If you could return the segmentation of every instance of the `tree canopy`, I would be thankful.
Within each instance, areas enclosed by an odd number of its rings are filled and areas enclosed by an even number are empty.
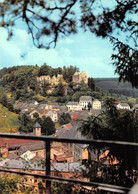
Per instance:
[[[82,135],[86,136],[89,138],[99,139],[106,140],[122,141],[131,142],[138,142],[138,138],[137,136],[138,132],[137,125],[137,116],[134,112],[127,110],[117,110],[112,100],[107,99],[105,103],[106,108],[105,112],[104,112],[98,116],[97,117],[91,116],[88,121],[84,121],[80,129],[82,133]],[[108,156],[111,158],[112,156],[117,158],[118,162],[119,160],[117,174],[114,178],[110,184],[114,182],[120,185],[126,185],[129,183],[127,182],[130,177],[125,174],[126,171],[130,172],[134,169],[136,169],[137,161],[136,156],[136,152],[135,148],[127,146],[120,145],[108,147],[100,146],[99,148],[96,144],[96,149],[100,149],[109,150]],[[111,173],[107,172],[112,174],[111,170],[110,172]],[[132,178],[131,181],[132,183]]]
[[[62,125],[69,123],[71,121],[71,117],[69,113],[67,113],[63,112],[59,119],[59,124]]]
[[[46,135],[50,135],[55,133],[55,125],[51,118],[49,117],[47,117],[43,116],[42,123],[42,133]]]
[[[22,19],[26,23],[28,31],[32,36],[33,41],[35,45],[39,48],[48,48],[54,43],[55,47],[59,38],[63,36],[67,36],[71,34],[77,33],[79,28],[83,28],[85,32],[88,30],[96,35],[96,36],[104,38],[109,38],[112,44],[115,51],[112,56],[113,64],[116,68],[115,72],[119,74],[119,80],[122,80],[131,82],[133,87],[137,87],[138,79],[137,63],[138,53],[136,48],[137,46],[136,38],[137,36],[137,0],[114,0],[111,2],[106,3],[106,1],[92,0],[85,1],[81,0],[51,0],[53,1],[43,0],[39,1],[35,0],[3,0],[0,4],[0,14],[1,12],[0,26],[4,27],[8,29],[8,39],[13,35],[13,27],[16,23],[16,21]]]

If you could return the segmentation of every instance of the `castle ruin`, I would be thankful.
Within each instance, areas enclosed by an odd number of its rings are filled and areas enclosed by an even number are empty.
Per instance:
[[[85,84],[88,84],[88,76],[87,72],[83,71],[82,73],[77,72],[73,75],[72,80],[72,81],[76,83],[81,83],[79,82],[84,81]]]

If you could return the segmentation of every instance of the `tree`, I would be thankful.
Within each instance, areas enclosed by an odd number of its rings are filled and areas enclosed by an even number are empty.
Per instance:
[[[92,105],[89,101],[88,106],[88,107],[89,112],[92,107]]]
[[[136,99],[134,98],[132,98],[128,100],[128,104],[129,104],[131,108],[136,104]]]
[[[42,119],[42,127],[41,125],[42,129],[42,133],[46,135],[51,135],[55,133],[55,124],[54,123],[50,117],[47,117],[43,116]]]
[[[105,112],[100,115],[96,117],[93,116],[88,119],[90,120],[82,122],[82,126],[80,129],[82,133],[82,135],[86,136],[90,138],[106,140],[124,141],[133,142],[138,142],[138,138],[137,136],[138,132],[137,125],[137,118],[134,112],[132,112],[128,110],[117,110],[112,100],[108,99],[105,104],[106,110]],[[136,169],[136,164],[137,162],[135,157],[136,155],[136,150],[131,148],[132,147],[118,146],[112,146],[112,147],[105,148],[111,150],[110,151],[108,155],[110,158],[111,156],[116,157],[119,162],[117,172],[117,176],[115,176],[113,182],[119,184],[119,185],[132,186],[132,178],[128,184],[127,180],[128,181],[130,177],[126,175],[126,171],[131,172],[133,175],[133,169]],[[102,149],[106,149],[104,148],[106,147],[102,147]],[[98,148],[97,146],[96,149]]]
[[[8,110],[12,112],[14,112],[14,108],[12,104],[10,103],[8,103],[7,106]]]
[[[4,94],[3,93],[0,99],[0,103],[4,106],[7,107],[8,101],[8,99],[6,95]]]
[[[47,95],[47,90],[49,89],[50,83],[49,83],[44,80],[44,81],[41,86],[42,88],[42,95],[45,96]]]
[[[24,184],[25,180],[26,179],[20,176],[11,175],[5,174],[7,175],[0,175],[0,193],[3,194],[8,194],[19,193],[23,193],[25,194],[30,193],[30,194],[34,193],[34,189],[33,187],[29,187]]]
[[[12,0],[3,0],[0,4],[0,10],[1,16],[0,25],[8,29],[8,38],[10,39],[13,35],[13,27],[18,19],[22,19],[26,24],[29,32],[32,36],[33,41],[35,45],[39,48],[49,48],[53,43],[55,47],[57,42],[62,36],[68,36],[68,35],[77,33],[79,27],[83,28],[85,32],[87,29],[92,33],[96,34],[96,36],[110,39],[111,42],[115,51],[112,56],[113,64],[116,68],[115,72],[119,74],[119,80],[130,81],[133,87],[138,87],[138,80],[137,63],[138,53],[136,49],[137,45],[136,39],[137,35],[137,22],[135,18],[137,18],[137,0],[113,0],[113,5],[105,3],[105,1],[93,0],[84,1],[80,0],[58,0],[50,1],[46,0],[36,1],[22,0],[18,1]],[[75,8],[77,5],[79,8],[79,15],[77,10],[75,13]],[[45,42],[43,38],[47,38]],[[117,35],[121,33],[121,36]]]
[[[65,89],[63,84],[61,83],[60,82],[57,88],[56,87],[57,96],[64,96],[65,94]]]
[[[69,113],[64,113],[66,112],[62,113],[62,114],[59,119],[59,124],[62,125],[69,123],[71,121],[71,117]]]
[[[19,178],[18,178],[14,176],[7,175],[3,175],[3,177],[1,174],[0,179],[0,193],[3,194],[12,194],[14,191],[15,193],[19,190],[18,189]]]
[[[40,67],[40,68],[38,72],[38,76],[40,76],[47,75],[45,76],[50,75],[51,71],[51,67],[49,66],[45,63]]]
[[[89,89],[90,87],[92,91],[95,91],[95,82],[93,78],[88,78],[88,83]]]
[[[72,77],[74,74],[74,73],[79,71],[79,68],[75,67],[77,66],[72,66],[72,65],[68,67],[65,67],[64,65],[63,70],[63,77],[66,81],[67,82],[71,82],[72,81]]]
[[[26,114],[21,114],[18,118],[20,121],[20,126],[19,131],[22,132],[28,132],[26,133],[31,132],[32,132],[33,128],[33,123],[30,117]]]

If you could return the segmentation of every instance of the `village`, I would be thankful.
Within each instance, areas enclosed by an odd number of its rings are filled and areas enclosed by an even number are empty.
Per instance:
[[[35,119],[34,115],[37,113],[40,118],[44,117],[50,117],[55,124],[58,123],[60,116],[64,113],[69,113],[71,119],[69,123],[56,127],[55,133],[49,136],[61,138],[82,139],[86,139],[82,135],[79,129],[81,126],[83,121],[87,121],[90,116],[96,117],[104,112],[104,102],[100,101],[99,99],[95,99],[90,96],[81,96],[78,102],[70,101],[63,105],[59,104],[56,102],[40,103],[36,101],[32,101],[31,103],[25,102],[17,102],[13,107],[21,110],[21,114],[26,114],[32,118],[30,119]],[[97,162],[100,161],[104,165],[113,165],[117,166],[118,162],[116,158],[112,158],[108,156],[109,150],[107,149],[101,150],[100,153],[93,150],[86,144],[63,143],[59,142],[52,142],[50,155],[51,161],[51,170],[52,174],[57,173],[57,172],[62,176],[68,178],[77,175],[79,179],[86,179],[82,176],[81,169],[85,169],[84,163],[89,160]],[[46,150],[44,141],[32,140],[12,139],[0,138],[0,168],[9,168],[13,170],[19,171],[26,170],[32,171],[36,173],[43,174],[45,173],[45,162]],[[77,73],[76,72],[72,80],[77,83],[81,82],[83,80],[87,85],[88,81],[88,77],[86,72],[81,74]],[[41,126],[37,121],[33,127],[33,132],[27,134],[30,135],[42,136]],[[117,109],[126,109],[130,110],[130,106],[126,103],[115,102]],[[36,186],[39,181],[38,179],[28,177],[26,184]],[[134,108],[137,110],[137,104]]]
[[[137,0],[114,0],[108,1],[90,0],[86,1],[80,0],[43,0],[39,1],[19,0],[0,0],[0,7],[0,74],[0,194],[66,194],[102,194],[117,193],[138,194],[138,89],[138,69],[137,60],[138,56],[137,45]]]

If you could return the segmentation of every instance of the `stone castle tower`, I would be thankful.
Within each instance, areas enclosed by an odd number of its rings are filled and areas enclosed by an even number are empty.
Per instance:
[[[39,123],[37,123],[39,122],[35,123],[33,131],[33,134],[37,136],[41,136],[41,127]]]
[[[83,71],[82,73],[77,72],[73,75],[72,80],[72,81],[76,83],[80,83],[81,81],[85,81],[84,82],[87,86],[88,82],[88,76],[87,72]]]

